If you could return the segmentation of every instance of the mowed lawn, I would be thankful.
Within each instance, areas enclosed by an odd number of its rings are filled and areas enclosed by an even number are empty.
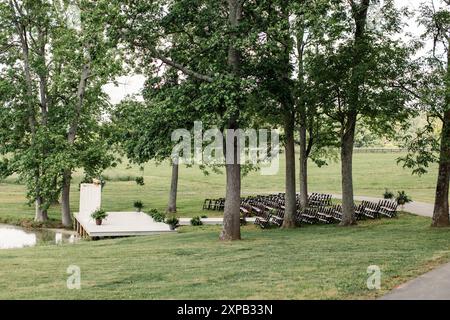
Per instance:
[[[147,164],[141,172],[137,166],[130,166],[125,163],[104,173],[108,180],[103,192],[103,207],[108,211],[128,211],[133,210],[133,201],[142,200],[145,205],[144,209],[156,208],[164,211],[167,203],[170,184],[171,167],[166,163],[157,166],[153,163]],[[355,195],[362,195],[380,197],[386,187],[393,191],[404,190],[416,201],[433,202],[437,168],[431,166],[430,173],[421,177],[411,175],[410,171],[397,166],[396,159],[403,155],[398,153],[369,153],[361,154],[357,153],[354,160],[354,173]],[[223,197],[225,192],[225,175],[212,173],[205,175],[196,167],[191,168],[181,167],[179,179],[178,206],[178,212],[180,216],[193,216],[203,214],[201,209],[204,198]],[[35,210],[26,204],[24,186],[14,183],[16,178],[12,177],[0,184],[0,221],[7,222],[13,222],[22,219],[32,219]],[[284,188],[284,160],[282,155],[280,163],[280,169],[277,175],[269,176],[263,176],[257,172],[253,172],[243,178],[242,192],[244,196],[264,193],[283,192]],[[309,183],[311,192],[340,193],[340,163],[332,162],[327,166],[320,168],[310,163]],[[78,184],[81,178],[81,173],[76,173],[72,190],[72,209],[77,212],[79,199]],[[59,219],[59,206],[53,206],[50,211],[51,218]],[[138,186],[133,179],[138,176],[144,176],[145,186]],[[218,211],[208,215],[221,215]]]
[[[261,230],[252,225],[243,228],[243,240],[231,243],[218,242],[219,227],[183,227],[180,233],[155,236],[122,238],[97,241],[84,241],[74,245],[48,246],[11,250],[0,250],[0,299],[257,299],[359,299],[376,298],[396,286],[450,259],[450,229],[433,230],[429,227],[430,219],[402,213],[399,218],[391,220],[365,221],[355,227],[345,228],[334,226],[308,226],[294,230]],[[371,265],[378,265],[382,271],[381,290],[369,290],[366,285],[368,275],[367,268]],[[81,268],[81,290],[68,290],[65,284],[69,275],[65,272],[71,264]]]
[[[375,298],[404,282],[450,260],[450,229],[430,229],[430,219],[402,213],[399,218],[360,222],[356,227],[344,228],[336,226],[307,226],[294,230],[261,230],[251,224],[242,228],[243,241],[223,243],[218,240],[220,227],[181,227],[179,233],[144,237],[121,238],[97,241],[82,241],[74,245],[48,246],[10,250],[0,250],[0,299],[239,299],[358,299]],[[148,208],[165,209],[170,181],[170,167],[166,164],[158,165],[148,164],[143,171],[125,164],[105,172],[108,180],[103,193],[103,207],[109,211],[132,211],[133,200],[142,200]],[[432,202],[435,180],[435,171],[419,179],[396,165],[397,154],[356,154],[354,167],[356,195],[380,196],[386,187],[395,191],[404,189],[417,201]],[[181,168],[178,204],[180,216],[190,216],[204,214],[201,209],[203,198],[220,197],[224,195],[224,176],[213,174],[205,176],[196,168]],[[27,207],[23,187],[10,178],[0,186],[0,220],[13,222],[22,219],[33,219],[33,208]],[[325,168],[310,167],[310,191],[340,193],[339,163],[332,163]],[[252,173],[243,179],[243,195],[284,191],[283,160],[279,173],[274,176],[262,176],[258,173]],[[378,265],[382,271],[381,290],[368,290],[366,283],[368,277],[367,268],[372,265]],[[74,265],[81,268],[81,290],[69,290],[66,286],[68,267]],[[78,206],[78,183],[81,177],[77,173],[73,187],[72,205],[76,212]],[[135,176],[145,177],[145,186],[139,186],[134,182]],[[58,219],[60,209],[56,206],[51,209],[51,218]],[[207,212],[209,216],[222,214],[218,212]]]

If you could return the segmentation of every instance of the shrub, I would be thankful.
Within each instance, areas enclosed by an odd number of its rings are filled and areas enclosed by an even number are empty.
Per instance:
[[[190,221],[191,225],[194,226],[199,226],[203,225],[203,222],[202,222],[200,217],[198,216],[193,217]]]
[[[167,218],[166,217],[165,223],[171,226],[173,229],[179,226],[179,219],[175,216],[171,216]]]
[[[137,185],[142,186],[145,184],[144,181],[144,177],[140,176],[141,177],[136,177],[135,180]]]
[[[383,196],[384,199],[393,199],[394,197],[394,193],[390,191],[386,188],[384,193]]]
[[[165,218],[166,218],[165,214],[160,212],[156,209],[151,209],[153,210],[150,210],[149,214],[153,219],[156,222],[164,222]]]
[[[134,206],[137,210],[141,211],[144,206],[142,201],[138,200],[134,202]]]
[[[407,195],[405,191],[398,191],[398,194],[396,198],[397,203],[402,206],[405,204],[412,202],[412,199]]]
[[[102,219],[102,220],[107,218],[108,215],[105,210],[101,209],[99,209],[95,211],[91,214],[91,217],[94,219]]]

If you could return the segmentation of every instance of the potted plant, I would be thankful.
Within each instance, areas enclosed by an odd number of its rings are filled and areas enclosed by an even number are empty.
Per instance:
[[[136,210],[136,212],[141,212],[141,211],[144,206],[142,201],[139,200],[134,202],[134,206]]]
[[[397,204],[401,206],[402,210],[404,209],[404,205],[408,203],[412,202],[412,199],[407,195],[405,191],[399,191],[397,196],[396,198]]]
[[[165,223],[169,225],[170,229],[171,230],[175,230],[179,225],[179,220],[176,216],[173,216],[166,218]]]
[[[106,219],[108,215],[105,210],[101,209],[98,209],[92,213],[91,216],[96,221],[96,225],[100,225],[102,224],[102,220]]]

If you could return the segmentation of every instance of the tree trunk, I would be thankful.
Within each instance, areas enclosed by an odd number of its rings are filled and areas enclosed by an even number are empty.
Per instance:
[[[45,73],[45,68],[37,72],[39,80],[39,87],[40,115],[41,120],[40,123],[42,128],[46,128],[48,124],[48,108],[47,85],[47,77]],[[37,198],[36,200],[39,205],[37,205],[36,221],[46,221],[48,218],[47,209],[42,209],[42,205],[45,203],[40,193],[40,189],[38,186],[37,191]],[[38,28],[38,39],[39,47],[37,53],[45,62],[45,46],[46,44],[43,31],[42,29]],[[42,161],[47,158],[48,150],[48,146],[44,143],[41,147],[41,151],[42,153],[40,161]],[[35,175],[39,177],[46,176],[45,168],[41,169],[40,174]],[[45,199],[51,203],[52,199]]]
[[[28,125],[29,124],[31,135],[31,147],[34,146],[36,138],[36,127],[37,125],[35,108],[34,107],[33,82],[31,72],[28,41],[26,27],[22,24],[18,18],[15,22],[16,29],[19,35],[22,51],[22,55],[24,62],[24,69],[26,88]],[[41,209],[43,203],[39,188],[40,178],[39,168],[37,168],[34,177],[36,186],[35,189],[35,221],[44,222],[48,219],[46,211]],[[13,2],[9,2],[12,11],[15,12],[16,8],[14,7]]]
[[[91,58],[89,52],[89,45],[86,49],[87,55],[87,62],[83,66],[78,86],[77,95],[77,103],[75,107],[74,117],[68,131],[67,138],[67,142],[70,147],[74,145],[77,135],[80,117],[84,101],[85,94],[87,86],[87,82],[89,77],[91,73]],[[62,222],[64,226],[69,227],[72,225],[71,213],[70,204],[70,188],[71,180],[72,168],[69,167],[64,169],[63,177],[63,181],[61,211]]]
[[[449,226],[449,190],[450,168],[450,111],[446,111],[441,135],[441,145],[438,176],[435,197],[435,201],[432,222],[432,227],[440,227]]]
[[[441,135],[440,155],[439,164],[439,170],[435,198],[435,202],[432,223],[432,227],[442,227],[450,225],[449,218],[449,190],[450,168],[450,93],[450,49],[447,49],[447,75],[446,84],[447,90],[445,99],[447,108],[444,113],[443,123]],[[449,43],[450,45],[450,38]]]
[[[241,170],[239,158],[238,141],[234,138],[234,134],[227,134],[227,148],[232,145],[233,151],[233,159],[227,159],[226,170],[226,195],[224,211],[223,228],[219,238],[223,241],[241,240],[240,227],[240,216]],[[242,14],[242,2],[239,0],[228,0],[229,10],[229,23],[232,28],[238,28]],[[240,54],[238,50],[235,46],[235,41],[231,41],[228,51],[228,65],[233,75],[238,77],[240,70]],[[238,111],[230,117],[228,128],[235,131],[238,127],[237,121],[239,113]],[[232,31],[231,35],[232,39],[236,37],[236,33]],[[228,149],[227,154],[226,159],[228,156]]]
[[[41,196],[37,196],[35,202],[35,221],[38,222],[46,222],[48,219],[48,215],[47,210],[42,208],[43,202],[44,202]]]
[[[342,124],[341,143],[341,164],[342,186],[342,217],[341,226],[348,226],[356,224],[353,187],[353,177],[352,168],[355,131],[358,113],[360,106],[360,88],[364,80],[363,76],[360,72],[355,71],[360,64],[365,53],[365,48],[364,44],[368,10],[370,4],[370,0],[362,0],[358,3],[353,1],[350,1],[352,13],[355,23],[355,29],[353,51],[353,63],[352,78],[348,105],[349,109],[346,113],[346,118]]]
[[[52,205],[58,205],[60,204],[59,199],[59,194],[60,194],[59,190],[60,188],[58,184],[59,184],[58,180],[58,176],[56,175],[55,175],[53,184],[54,188],[54,190],[58,190],[58,192],[56,192],[54,197],[51,202]]]
[[[65,170],[63,174],[63,182],[62,189],[61,202],[62,222],[63,226],[67,227],[71,227],[72,225],[72,220],[70,206],[70,197],[71,175],[71,171],[69,170]]]
[[[286,159],[285,186],[285,213],[282,228],[293,228],[296,226],[295,222],[295,218],[297,210],[296,196],[295,161],[296,163],[295,154],[294,129],[294,118],[292,113],[287,113],[285,117],[285,155]]]
[[[219,239],[223,241],[241,240],[240,227],[240,206],[241,198],[240,200],[241,186],[241,169],[239,161],[239,150],[238,137],[237,140],[232,132],[237,126],[236,122],[230,121],[229,127],[231,128],[226,135],[226,191],[223,222],[223,228]],[[233,155],[229,151],[230,146],[233,150]]]
[[[300,202],[300,209],[303,210],[307,208],[308,204],[308,161],[306,135],[306,127],[302,124],[300,124],[299,134],[300,144],[299,168],[299,177],[300,191],[299,189],[300,194],[299,198]]]
[[[299,143],[300,147],[299,164],[299,190],[300,210],[306,209],[308,205],[308,162],[307,133],[307,118],[305,101],[302,96],[304,93],[304,50],[305,42],[304,40],[305,28],[303,16],[299,16],[297,23],[297,31],[296,36],[297,42],[298,64],[298,97],[299,111],[298,115],[299,121]]]
[[[226,196],[224,212],[223,225],[223,229],[220,236],[220,240],[230,241],[231,240],[238,240],[241,238],[240,229],[240,202],[241,178],[240,171],[241,169],[239,164],[226,164]]]
[[[354,202],[352,168],[353,154],[356,120],[356,114],[350,114],[348,118],[347,123],[341,138],[341,164],[342,186],[342,212],[343,210],[342,219],[340,225],[347,226],[356,224]]]
[[[175,213],[177,210],[176,202],[177,198],[178,177],[179,171],[179,166],[175,161],[172,165],[172,169],[171,186],[170,190],[169,201],[167,211],[169,213]]]
[[[294,132],[295,128],[295,101],[293,93],[293,87],[291,81],[290,59],[294,44],[291,38],[290,21],[289,1],[282,1],[281,6],[281,18],[285,21],[285,26],[283,31],[282,41],[284,48],[282,55],[282,83],[284,92],[281,96],[281,105],[283,106],[284,118],[285,144],[285,210],[282,228],[295,228],[296,225],[295,220],[297,209],[296,195],[295,150]]]

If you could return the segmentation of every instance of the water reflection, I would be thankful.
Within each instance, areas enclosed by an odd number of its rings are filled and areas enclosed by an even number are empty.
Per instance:
[[[36,234],[31,233],[27,233],[21,230],[12,228],[6,228],[0,227],[0,249],[20,248],[24,247],[33,246],[37,244],[37,238]]]
[[[55,244],[61,244],[62,242],[62,233],[55,233]]]
[[[33,230],[31,231],[22,229],[17,227],[6,225],[0,225],[0,249],[4,249],[21,248],[34,246],[44,244],[52,244],[73,243],[78,239],[75,235],[66,233],[50,231],[51,230],[38,230],[40,231]]]

